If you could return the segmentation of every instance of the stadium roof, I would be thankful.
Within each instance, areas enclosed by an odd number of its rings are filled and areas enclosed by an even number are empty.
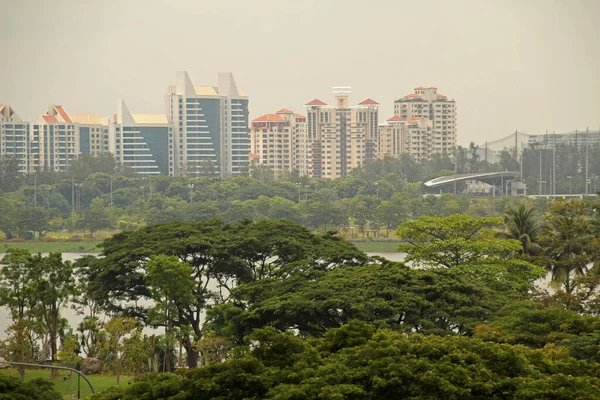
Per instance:
[[[520,172],[507,171],[502,172],[480,173],[475,173],[450,175],[439,177],[424,183],[424,185],[431,188],[440,187],[445,185],[454,184],[454,182],[461,182],[473,180],[492,184],[496,184],[504,180],[518,179],[520,176]]]

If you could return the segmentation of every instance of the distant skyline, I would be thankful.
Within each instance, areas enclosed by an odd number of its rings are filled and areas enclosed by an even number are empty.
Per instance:
[[[564,132],[588,127],[597,131],[600,121],[600,0],[509,0],[499,1],[457,0],[424,1],[384,0],[365,2],[350,0],[273,0],[202,2],[192,0],[164,2],[154,0],[60,1],[0,0],[0,43],[1,49],[0,104],[11,104],[24,120],[36,121],[50,104],[62,104],[69,113],[88,113],[106,116],[116,113],[117,98],[125,100],[133,113],[163,113],[167,86],[175,84],[175,71],[186,70],[196,85],[216,85],[217,72],[232,72],[237,83],[250,97],[250,120],[285,107],[304,114],[304,104],[315,98],[332,103],[331,86],[352,86],[351,105],[370,97],[381,103],[380,118],[382,122],[393,115],[393,102],[421,85],[438,87],[440,92],[457,101],[459,145],[497,139],[518,130],[535,134],[551,131]]]

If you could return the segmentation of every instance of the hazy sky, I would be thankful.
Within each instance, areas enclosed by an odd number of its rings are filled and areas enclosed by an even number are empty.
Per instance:
[[[370,97],[381,102],[380,117],[383,121],[393,115],[393,101],[421,85],[438,87],[439,92],[457,100],[459,144],[467,144],[472,140],[481,143],[508,135],[516,129],[531,133],[599,128],[600,113],[600,0],[358,0],[241,0],[237,1],[179,0],[0,0],[0,103],[11,104],[24,120],[37,120],[50,104],[62,104],[69,113],[115,114],[117,98],[123,98],[133,113],[161,113],[167,85],[174,84],[176,70],[187,70],[195,85],[217,85],[217,72],[233,72],[238,85],[250,95],[250,119],[288,106],[303,114],[303,104],[315,98],[331,102],[331,86],[352,85],[352,105]]]

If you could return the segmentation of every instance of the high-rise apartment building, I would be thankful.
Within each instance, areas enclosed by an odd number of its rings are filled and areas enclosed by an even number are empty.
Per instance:
[[[386,156],[398,157],[402,154],[409,154],[417,161],[429,158],[432,153],[433,143],[433,122],[425,118],[414,118],[408,121],[396,115],[379,125],[379,158]]]
[[[305,142],[306,122],[306,117],[287,109],[282,109],[273,114],[267,114],[253,120],[251,124],[250,131],[251,154],[257,157],[257,164],[270,168],[276,175],[280,175],[285,171],[289,172],[297,168],[298,158],[298,145]]]
[[[79,139],[79,154],[96,156],[109,153],[109,143],[108,132],[109,128],[108,119],[95,114],[68,114],[71,120],[78,125]]]
[[[414,89],[414,93],[407,95],[402,98],[395,101],[394,106],[394,114],[408,121],[413,120],[426,119],[431,121],[431,128],[428,134],[432,136],[425,139],[419,138],[419,146],[421,146],[421,142],[425,141],[427,146],[425,158],[429,157],[434,153],[453,155],[457,140],[457,121],[456,105],[454,100],[448,100],[447,96],[443,95],[438,92],[436,87],[426,87],[420,86]]]
[[[0,159],[15,159],[18,166],[18,172],[22,174],[26,174],[30,172],[33,160],[30,147],[32,143],[31,136],[31,123],[22,121],[10,105],[4,105],[0,104]]]
[[[173,160],[170,151],[172,136],[171,129],[164,114],[132,114],[123,100],[119,100],[117,106],[117,114],[112,117],[109,126],[109,150],[118,162],[127,167],[131,168],[139,174],[150,175],[168,175],[173,164]]]
[[[32,141],[31,152],[35,155],[39,154],[39,158],[35,157],[32,164],[33,169],[38,168],[49,171],[65,171],[73,160],[79,156],[79,136],[78,125],[72,121],[70,117],[61,105],[50,105],[47,113],[41,116],[40,122],[32,126]]]
[[[305,160],[305,164],[298,167],[300,173],[319,178],[332,178],[345,177],[351,169],[361,166],[365,161],[376,157],[378,138],[378,112],[379,104],[373,100],[368,99],[355,106],[349,106],[350,87],[334,87],[335,105],[330,106],[320,100],[316,99],[306,104],[307,112],[307,128],[305,145],[299,146],[300,158]]]
[[[407,121],[396,115],[384,122],[379,124],[379,134],[378,155],[380,159],[386,156],[390,156],[397,157],[401,154],[407,152],[407,134],[408,130]]]
[[[250,145],[248,129],[248,96],[237,86],[231,73],[218,73],[218,86],[194,86],[186,72],[177,72],[176,86],[169,86],[165,101],[165,108],[168,121],[172,126],[173,139],[172,144],[174,163],[171,173],[175,175],[193,175],[202,171],[213,170],[215,175],[226,177],[243,173],[248,171]]]

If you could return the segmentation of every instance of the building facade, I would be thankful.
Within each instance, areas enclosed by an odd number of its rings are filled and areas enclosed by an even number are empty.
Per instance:
[[[428,158],[435,153],[453,155],[457,142],[457,115],[456,104],[454,100],[450,100],[444,95],[437,92],[437,87],[426,87],[420,86],[414,89],[414,93],[406,95],[402,98],[395,101],[394,106],[394,114],[408,121],[413,120],[417,121],[422,119],[431,121],[431,136],[427,138],[426,142],[427,152],[424,157]],[[422,143],[419,143],[419,147],[423,147]]]
[[[90,114],[68,114],[72,121],[78,125],[79,137],[79,154],[84,155],[98,156],[109,153],[109,136],[108,134],[109,128],[108,118],[104,118],[98,115]]]
[[[278,176],[285,172],[290,172],[298,168],[299,159],[297,155],[300,144],[305,143],[306,121],[306,117],[287,109],[282,109],[273,114],[267,114],[253,120],[251,124],[250,131],[251,155],[257,157],[258,164],[269,168]]]
[[[14,159],[17,164],[19,174],[25,174],[30,173],[34,158],[31,151],[32,140],[31,135],[31,123],[22,121],[10,105],[4,105],[0,104],[0,160],[10,159]]]
[[[334,87],[333,92],[335,99],[335,106],[330,106],[320,100],[316,99],[306,104],[307,118],[306,144],[298,149],[300,157],[306,163],[298,168],[300,172],[313,177],[330,179],[347,176],[351,169],[359,167],[367,160],[376,158],[378,141],[378,114],[379,104],[370,98],[352,107],[349,104],[350,87]]]
[[[172,149],[174,161],[170,171],[171,175],[193,175],[208,172],[223,178],[248,172],[250,144],[248,128],[248,96],[237,86],[231,73],[220,73],[218,77],[218,86],[194,86],[186,72],[177,72],[176,85],[169,87],[165,100],[165,111],[173,133]]]
[[[47,113],[42,115],[39,123],[33,125],[32,132],[32,142],[31,151],[35,156],[32,163],[33,170],[38,169],[49,171],[66,171],[71,162],[79,156],[80,149],[79,142],[79,134],[78,125],[72,121],[70,117],[61,105],[50,105]]]
[[[136,173],[144,175],[169,175],[173,160],[170,151],[172,143],[172,133],[165,114],[132,114],[124,102],[119,100],[117,106],[117,114],[111,118],[109,128],[109,150],[114,156],[116,160],[124,166],[133,169]]]

